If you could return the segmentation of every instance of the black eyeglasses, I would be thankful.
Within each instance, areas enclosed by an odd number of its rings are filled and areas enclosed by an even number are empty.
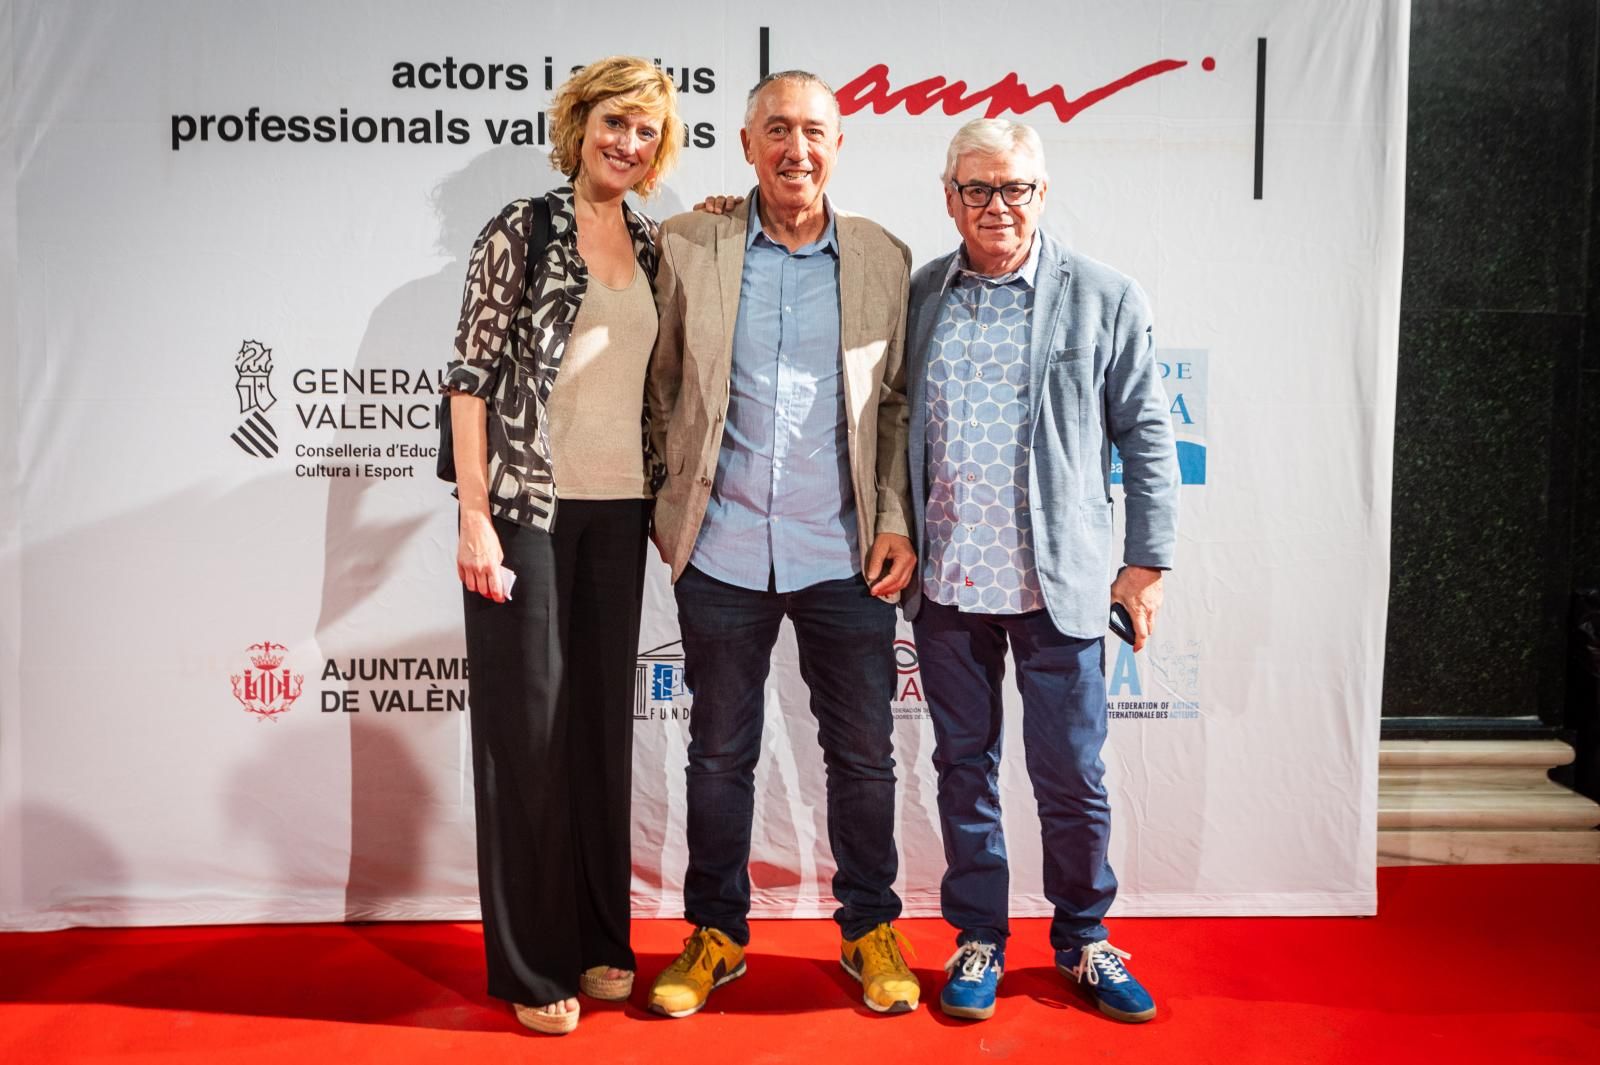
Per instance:
[[[1008,206],[1021,206],[1030,202],[1038,186],[1037,182],[1016,182],[995,186],[977,182],[966,184],[951,181],[950,184],[956,189],[963,204],[971,208],[986,208],[990,203],[996,192],[1000,193],[1003,203]]]

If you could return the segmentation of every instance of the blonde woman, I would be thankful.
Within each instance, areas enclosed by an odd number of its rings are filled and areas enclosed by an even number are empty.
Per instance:
[[[464,591],[476,797],[479,880],[490,994],[513,1003],[521,1024],[554,1035],[572,1031],[579,1021],[578,993],[614,1001],[629,997],[636,963],[629,942],[632,698],[650,501],[662,467],[649,448],[643,378],[658,327],[651,288],[656,263],[655,224],[623,203],[629,190],[649,196],[675,162],[683,131],[671,78],[646,60],[615,56],[584,67],[559,89],[551,108],[552,162],[571,182],[539,199],[513,201],[485,226],[471,253],[455,353],[448,374],[460,524],[457,569]]]

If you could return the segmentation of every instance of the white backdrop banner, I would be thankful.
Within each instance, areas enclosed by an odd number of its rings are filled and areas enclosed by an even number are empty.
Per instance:
[[[745,93],[764,69],[812,68],[838,87],[846,135],[831,191],[839,206],[872,216],[908,242],[919,264],[956,245],[937,182],[948,137],[972,116],[1016,116],[1041,131],[1053,180],[1046,229],[1140,280],[1150,294],[1184,472],[1180,547],[1158,635],[1139,657],[1108,640],[1113,849],[1121,914],[1367,914],[1375,909],[1376,751],[1388,573],[1390,476],[1402,226],[1408,5],[1388,0],[1041,2],[1010,8],[1000,34],[989,11],[947,1],[707,4],[691,18],[656,3],[577,4],[166,0],[6,0],[0,10],[0,244],[0,460],[0,927],[476,916],[473,807],[453,501],[433,473],[435,388],[449,356],[471,238],[505,202],[561,183],[546,161],[544,108],[569,69],[609,53],[651,56],[678,80],[690,140],[681,167],[647,210],[661,218],[754,181],[737,144]],[[652,559],[637,669],[634,913],[681,914],[689,696],[666,569]],[[821,757],[788,632],[769,678],[752,871],[758,917],[831,913]],[[896,713],[902,894],[911,915],[936,915],[941,861],[927,710],[909,628],[902,627]],[[1015,726],[1002,777],[1016,915],[1045,913],[1037,825]]]

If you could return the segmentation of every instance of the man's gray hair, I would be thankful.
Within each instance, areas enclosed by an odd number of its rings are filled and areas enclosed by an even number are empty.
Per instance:
[[[771,73],[762,78],[749,92],[744,119],[744,127],[748,129],[754,119],[757,99],[764,89],[775,82],[783,81],[806,85],[815,85],[824,91],[833,106],[836,126],[842,125],[842,116],[835,93],[831,86],[816,74],[803,70],[794,69]]]
[[[996,155],[1015,150],[1021,150],[1031,155],[1038,164],[1037,180],[1047,180],[1043,147],[1037,132],[1029,126],[996,117],[971,120],[958,130],[949,144],[942,180],[946,185],[953,180],[961,158],[968,154]]]

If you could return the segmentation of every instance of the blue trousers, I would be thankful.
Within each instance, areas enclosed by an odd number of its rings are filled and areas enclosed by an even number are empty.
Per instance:
[[[959,931],[959,941],[978,939],[1004,944],[1008,934],[1009,875],[998,785],[1003,733],[1002,686],[1008,641],[1017,665],[1017,684],[1022,697],[1025,756],[1042,830],[1044,894],[1055,908],[1049,936],[1054,949],[1065,950],[1107,937],[1102,920],[1115,896],[1117,882],[1107,860],[1110,814],[1100,755],[1107,729],[1102,639],[1073,639],[1057,631],[1044,610],[1022,615],[977,615],[925,600],[914,623],[920,666],[934,730],[939,809],[947,869],[940,886],[943,917]]]
[[[873,598],[861,578],[827,581],[790,593],[744,589],[711,578],[690,565],[675,584],[685,658],[685,681],[693,694],[687,774],[689,865],[685,880],[685,916],[692,924],[714,927],[742,945],[747,944],[751,885],[748,871],[754,803],[754,773],[761,748],[764,686],[781,622],[786,615],[796,630],[800,672],[808,687],[826,771],[827,830],[837,869],[832,886],[840,906],[834,916],[846,938],[855,938],[900,914],[901,902],[891,887],[899,868],[893,833],[895,793],[892,729],[894,607]]]

